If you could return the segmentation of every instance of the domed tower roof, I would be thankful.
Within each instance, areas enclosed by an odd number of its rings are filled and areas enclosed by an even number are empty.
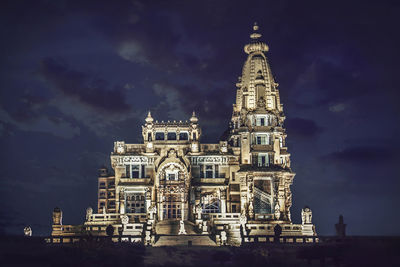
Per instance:
[[[242,109],[249,110],[253,110],[257,108],[257,104],[262,97],[265,101],[266,109],[271,110],[282,111],[282,107],[280,103],[279,93],[277,88],[278,86],[273,77],[271,70],[266,54],[269,50],[268,44],[260,40],[262,36],[259,32],[259,26],[255,23],[253,27],[253,31],[250,35],[251,42],[243,47],[248,56],[243,66],[242,75],[239,79],[239,82],[235,85],[238,87],[237,92],[236,103],[234,111],[239,113]]]
[[[190,119],[190,122],[193,123],[197,123],[198,121],[198,119],[195,113],[195,112],[194,110]]]
[[[149,124],[153,122],[154,120],[151,115],[151,112],[149,111],[147,116],[145,120],[147,124],[148,122]]]

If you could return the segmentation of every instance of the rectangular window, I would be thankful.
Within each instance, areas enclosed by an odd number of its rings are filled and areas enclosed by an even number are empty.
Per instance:
[[[236,213],[237,212],[236,209],[236,205],[232,205],[232,213]]]
[[[155,139],[158,140],[165,140],[165,137],[164,132],[156,132],[156,134]]]
[[[257,135],[256,138],[256,144],[259,145],[268,145],[269,143],[269,136],[265,134],[263,135]]]
[[[180,132],[179,136],[179,140],[188,140],[188,133],[184,132]]]
[[[146,176],[145,169],[145,165],[141,165],[141,178],[145,178]]]
[[[257,145],[261,145],[262,144],[262,140],[261,136],[257,136],[256,139],[256,143]]]
[[[258,166],[260,167],[264,167],[269,165],[268,156],[268,154],[259,154],[258,157]]]
[[[260,118],[260,126],[264,126],[265,124],[265,118]]]
[[[174,132],[168,132],[167,136],[168,140],[176,140],[176,133]]]
[[[131,165],[126,165],[126,170],[125,177],[128,178],[130,177],[131,170],[130,169]]]
[[[176,180],[176,174],[174,173],[169,173],[167,179],[170,180]]]
[[[131,178],[139,178],[139,165],[132,165],[132,174]]]
[[[213,166],[211,165],[206,165],[205,168],[206,174],[206,178],[213,178]]]

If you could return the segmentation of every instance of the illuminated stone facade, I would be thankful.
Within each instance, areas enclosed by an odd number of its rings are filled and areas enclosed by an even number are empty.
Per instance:
[[[290,167],[290,157],[286,145],[286,133],[283,125],[285,118],[280,100],[278,86],[273,77],[266,55],[269,47],[261,41],[256,24],[249,44],[245,45],[244,50],[248,56],[237,84],[236,99],[229,128],[220,142],[215,144],[204,144],[200,142],[202,133],[197,116],[193,113],[189,121],[158,122],[149,113],[142,128],[143,144],[131,144],[120,141],[114,142],[114,150],[111,154],[112,175],[106,168],[100,169],[100,176],[98,180],[98,205],[96,214],[90,207],[86,212],[86,222],[80,226],[62,226],[62,213],[59,209],[54,212],[53,236],[77,236],[79,232],[94,235],[106,235],[106,226],[113,225],[114,235],[126,240],[143,242],[149,245],[172,245],[180,243],[170,237],[180,237],[183,242],[191,241],[195,245],[239,245],[245,242],[262,241],[275,234],[275,226],[279,224],[282,237],[316,236],[316,232],[311,220],[311,210],[307,207],[302,210],[302,224],[292,224],[290,210],[292,203],[291,187],[295,174]]]

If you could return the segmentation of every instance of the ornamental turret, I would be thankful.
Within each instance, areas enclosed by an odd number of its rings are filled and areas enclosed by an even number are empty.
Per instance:
[[[249,110],[253,110],[257,108],[257,105],[261,99],[263,99],[266,110],[281,112],[283,111],[279,96],[278,86],[273,77],[266,54],[269,49],[268,45],[259,39],[263,36],[258,32],[259,28],[255,22],[253,28],[253,32],[250,36],[251,42],[244,46],[244,50],[248,55],[247,59],[243,67],[242,74],[237,84],[237,92],[236,103],[234,106],[234,113],[240,113],[242,109]]]

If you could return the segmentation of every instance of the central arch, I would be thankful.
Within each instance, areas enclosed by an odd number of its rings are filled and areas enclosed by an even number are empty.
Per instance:
[[[188,218],[189,195],[190,181],[190,172],[182,161],[175,157],[168,157],[165,161],[161,163],[157,171],[158,197],[157,201],[158,205],[159,220],[187,220]]]

